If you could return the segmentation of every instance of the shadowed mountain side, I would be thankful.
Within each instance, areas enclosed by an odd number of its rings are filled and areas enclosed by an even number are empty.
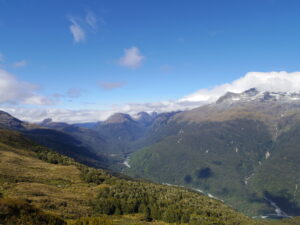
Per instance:
[[[47,129],[35,129],[31,130],[23,131],[23,134],[27,137],[41,145],[45,146],[54,150],[62,154],[73,158],[79,162],[92,166],[100,168],[106,168],[109,166],[109,162],[107,158],[93,152],[88,148],[84,146],[82,142],[74,137],[66,133],[55,130]]]
[[[300,166],[299,162],[300,156],[300,125],[299,121],[292,128],[278,137],[272,152],[268,158],[257,171],[251,180],[250,185],[261,194],[272,200],[289,215],[300,215],[300,189]]]

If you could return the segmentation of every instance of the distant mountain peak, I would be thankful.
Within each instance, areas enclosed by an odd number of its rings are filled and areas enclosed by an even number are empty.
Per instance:
[[[12,129],[21,129],[25,127],[23,127],[23,123],[22,121],[17,119],[8,113],[0,110],[0,126],[1,128]]]
[[[133,121],[132,117],[128,114],[122,113],[116,113],[112,115],[105,121],[103,122],[107,124],[110,123],[120,123],[129,122]]]
[[[48,124],[54,121],[50,118],[47,118],[43,120],[40,124]]]
[[[254,96],[258,94],[260,92],[255,88],[251,88],[247,90],[242,93],[246,94],[250,96]]]
[[[228,92],[224,95],[219,98],[216,102],[218,104],[222,103],[247,102],[255,101],[257,102],[278,101],[291,101],[300,100],[300,93],[298,92],[281,92],[263,91],[259,91],[259,90],[255,88],[251,88],[241,93],[238,93]]]
[[[147,125],[151,124],[152,121],[156,118],[157,114],[156,112],[149,113],[142,111],[144,112],[140,112],[136,114],[133,118],[138,122],[143,123],[141,124]]]
[[[43,120],[43,121],[37,124],[40,126],[41,126],[54,129],[61,129],[65,128],[69,126],[69,124],[62,122],[54,122],[51,118],[47,118]]]

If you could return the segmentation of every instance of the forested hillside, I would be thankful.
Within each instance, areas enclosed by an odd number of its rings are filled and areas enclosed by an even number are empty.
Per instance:
[[[164,221],[168,223],[211,224],[264,224],[269,223],[256,221],[241,214],[219,201],[187,189],[157,184],[140,180],[118,177],[102,170],[92,168],[82,165],[67,157],[63,156],[48,149],[35,144],[20,134],[14,131],[0,130],[0,190],[2,198],[0,202],[1,218],[2,224],[15,224],[17,220],[22,224],[64,224],[63,220],[71,224],[89,224],[88,220],[96,224],[161,224],[153,221]],[[25,199],[23,201],[14,199]]]
[[[130,168],[126,168],[126,173],[132,176],[149,179],[158,182],[189,187],[197,189],[208,195],[212,195],[248,215],[253,216],[276,216],[283,217],[300,215],[300,194],[298,187],[300,183],[299,150],[299,131],[300,113],[299,109],[300,103],[298,93],[261,92],[253,88],[241,93],[228,93],[221,97],[217,102],[174,115],[165,125],[160,127],[156,133],[160,134],[161,138],[132,154],[129,161]]]

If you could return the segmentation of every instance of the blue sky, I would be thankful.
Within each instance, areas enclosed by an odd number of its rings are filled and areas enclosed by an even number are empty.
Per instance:
[[[91,110],[95,113],[105,112],[103,118],[114,111],[136,111],[144,108],[140,105],[151,103],[157,111],[159,102],[172,103],[205,89],[210,89],[242,78],[249,72],[256,71],[268,73],[274,71],[281,71],[294,72],[299,71],[300,47],[300,1],[294,0],[162,0],[70,0],[66,1],[56,0],[0,0],[0,68],[5,75],[0,80],[4,84],[12,75],[18,85],[7,89],[12,96],[0,98],[0,107],[31,121],[30,116],[24,117],[26,110],[40,110],[40,117],[53,116],[58,120],[64,120],[51,111],[62,114],[62,110]],[[102,119],[93,116],[78,121]],[[133,110],[133,106],[128,110],[128,104],[133,104],[137,109]],[[147,105],[146,109],[150,111],[152,106]],[[1,96],[8,94],[2,91]],[[19,91],[15,94],[11,94],[15,90]]]

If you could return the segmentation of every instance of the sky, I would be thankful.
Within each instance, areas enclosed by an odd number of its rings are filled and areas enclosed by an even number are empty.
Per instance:
[[[292,0],[132,0],[0,0],[0,108],[23,120],[35,122],[51,117],[54,121],[77,122],[84,122],[104,120],[113,113],[120,112],[134,114],[140,111],[168,111],[189,109],[213,102],[228,91],[241,92],[254,86],[262,90],[281,91],[300,91],[300,8],[300,1]]]

